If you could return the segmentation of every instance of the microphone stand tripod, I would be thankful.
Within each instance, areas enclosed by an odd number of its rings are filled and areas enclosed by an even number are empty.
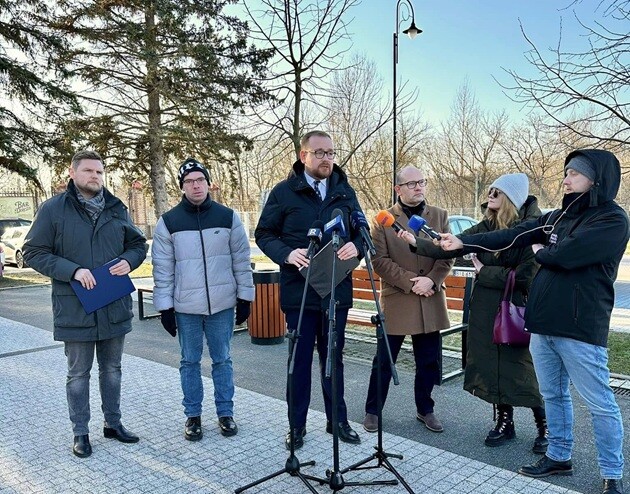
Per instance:
[[[317,492],[313,486],[308,483],[309,479],[320,483],[325,483],[322,479],[302,474],[300,470],[301,466],[308,466],[315,465],[316,461],[311,461],[300,463],[295,454],[294,439],[294,421],[293,382],[294,364],[297,351],[297,346],[299,341],[303,316],[311,271],[311,263],[308,264],[298,320],[297,327],[294,331],[289,331],[286,336],[289,340],[289,358],[287,369],[288,408],[290,436],[290,454],[286,461],[284,468],[255,481],[245,486],[235,489],[235,494],[240,493],[254,486],[258,485],[278,476],[285,473],[299,478],[312,493],[317,494]]]
[[[385,362],[384,352],[391,368],[393,383],[398,386],[399,381],[395,365],[393,361],[385,327],[385,318],[382,312],[375,284],[370,250],[364,244],[366,255],[365,259],[374,298],[376,305],[377,314],[371,317],[371,322],[376,326],[377,346],[377,355],[376,359],[377,371],[377,408],[378,426],[376,451],[368,457],[342,470],[340,475],[349,471],[373,469],[382,467],[391,472],[397,479],[382,481],[371,481],[347,483],[347,485],[397,485],[399,481],[410,494],[416,494],[387,458],[403,459],[403,455],[385,452],[383,448],[383,434],[382,411],[383,407],[382,392],[382,374],[381,367]],[[364,466],[373,460],[377,460],[377,465]]]

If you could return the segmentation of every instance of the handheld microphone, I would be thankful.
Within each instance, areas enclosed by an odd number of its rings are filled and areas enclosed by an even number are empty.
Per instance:
[[[315,249],[320,245],[322,237],[322,232],[324,225],[321,220],[316,220],[308,231],[307,236],[310,241],[307,251],[306,256],[309,260],[314,253]]]
[[[359,231],[362,237],[364,242],[372,256],[376,255],[376,250],[369,232],[369,225],[366,219],[364,214],[360,211],[353,211],[350,216],[350,222],[351,228]]]
[[[403,226],[396,222],[394,217],[389,211],[382,210],[377,213],[376,217],[376,221],[383,226],[388,227],[392,227],[395,231],[397,233],[406,229]]]
[[[435,231],[428,226],[425,219],[417,215],[411,215],[413,216],[409,219],[408,226],[418,235],[421,230],[423,232],[431,238],[437,240],[441,240],[441,236]]]
[[[345,227],[343,220],[343,212],[337,208],[333,210],[332,215],[331,214],[332,219],[324,225],[324,233],[337,233],[340,237],[345,238],[346,234]]]

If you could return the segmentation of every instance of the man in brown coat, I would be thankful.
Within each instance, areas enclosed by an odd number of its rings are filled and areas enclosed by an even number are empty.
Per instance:
[[[417,417],[430,431],[443,432],[443,426],[434,412],[434,402],[431,396],[433,386],[439,382],[439,362],[440,342],[439,331],[450,326],[446,304],[446,298],[442,285],[452,266],[453,260],[435,260],[412,253],[406,244],[399,241],[394,230],[375,223],[373,230],[373,239],[377,253],[373,261],[374,270],[382,279],[381,301],[385,317],[388,343],[395,363],[406,335],[411,335],[416,370],[414,389]],[[400,225],[406,228],[410,217],[418,214],[436,231],[449,232],[447,211],[426,204],[425,197],[427,182],[422,171],[414,167],[405,167],[397,173],[395,190],[399,197],[397,202],[389,211]],[[363,425],[367,432],[377,432],[377,357],[373,363],[365,409],[366,413]],[[392,372],[386,357],[381,363],[381,380],[383,405],[387,396]]]

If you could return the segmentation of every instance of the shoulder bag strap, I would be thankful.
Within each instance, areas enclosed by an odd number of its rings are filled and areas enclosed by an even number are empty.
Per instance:
[[[511,300],[515,283],[515,270],[513,269],[509,272],[505,287],[503,295],[503,300]]]

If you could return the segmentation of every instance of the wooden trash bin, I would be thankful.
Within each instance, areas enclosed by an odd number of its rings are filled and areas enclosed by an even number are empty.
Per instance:
[[[261,270],[259,271],[253,270],[253,279],[255,287],[255,299],[252,305],[252,309],[248,322],[248,328],[252,343],[262,345],[280,344],[284,340],[286,329],[285,317],[280,307],[280,272],[272,270]]]

